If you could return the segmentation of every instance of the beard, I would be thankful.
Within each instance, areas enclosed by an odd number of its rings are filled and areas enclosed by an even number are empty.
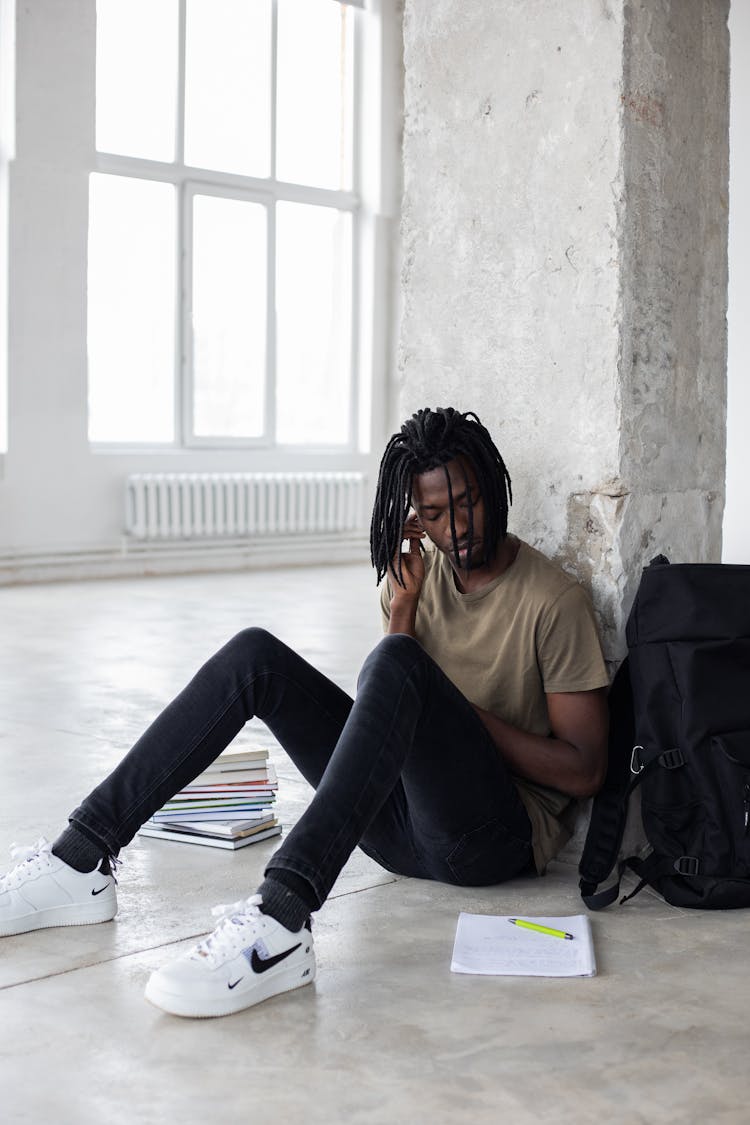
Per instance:
[[[470,549],[460,549],[457,557],[452,547],[448,553],[455,566],[459,569],[469,571],[482,566],[486,563],[484,544],[482,540],[474,540],[470,546]]]

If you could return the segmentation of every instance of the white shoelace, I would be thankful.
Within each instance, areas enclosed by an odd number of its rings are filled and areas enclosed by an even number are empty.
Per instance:
[[[8,890],[21,884],[28,875],[46,872],[50,867],[52,855],[51,849],[53,845],[42,835],[33,845],[20,845],[14,842],[10,846],[11,858],[17,862],[12,869],[5,874],[0,873],[0,889]],[[116,872],[123,862],[111,855],[108,859],[113,880],[117,883]]]
[[[213,959],[233,952],[247,943],[247,924],[256,922],[263,917],[258,907],[263,899],[258,894],[231,904],[223,904],[212,908],[211,914],[220,920],[215,930],[192,950],[189,955]]]
[[[22,883],[27,875],[44,871],[49,868],[51,853],[51,844],[43,835],[32,845],[20,845],[14,842],[10,849],[12,859],[16,861],[15,865],[6,875],[0,875],[0,888],[9,889]]]

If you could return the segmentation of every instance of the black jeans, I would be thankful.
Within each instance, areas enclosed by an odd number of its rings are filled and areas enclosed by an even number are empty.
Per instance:
[[[531,868],[531,826],[523,804],[499,754],[470,704],[411,636],[386,636],[366,659],[354,700],[266,630],[251,628],[239,633],[201,668],[192,681],[158,717],[114,771],[75,810],[70,817],[114,856],[131,840],[143,822],[209,765],[253,716],[262,718],[316,792],[310,805],[269,862],[266,875],[282,867],[306,879],[322,905],[355,846],[394,873],[463,885],[493,885]]]

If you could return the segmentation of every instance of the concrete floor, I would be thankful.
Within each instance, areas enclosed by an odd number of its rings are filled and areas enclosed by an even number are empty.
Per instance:
[[[253,892],[273,841],[232,853],[138,839],[123,854],[117,920],[99,926],[43,931],[0,941],[0,1120],[5,1123],[186,1122],[269,1120],[283,1123],[530,1123],[747,1123],[750,1119],[747,1089],[748,1049],[747,911],[716,914],[676,910],[646,891],[630,904],[592,917],[599,975],[586,981],[451,976],[450,957],[458,911],[563,915],[581,912],[574,866],[556,863],[546,877],[476,891],[393,877],[360,854],[354,855],[315,924],[319,974],[316,984],[226,1019],[188,1022],[162,1014],[142,999],[148,972],[211,928],[210,906]],[[3,798],[0,869],[6,869],[9,845],[54,836],[79,798],[98,781],[202,660],[242,626],[259,623],[272,629],[351,691],[359,663],[380,634],[372,572],[359,566],[25,587],[0,590],[0,785]],[[302,809],[310,791],[277,749],[281,819],[288,828]],[[273,744],[261,727],[251,739]]]

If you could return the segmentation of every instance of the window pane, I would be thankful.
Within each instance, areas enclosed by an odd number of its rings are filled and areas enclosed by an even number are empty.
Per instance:
[[[174,440],[175,238],[175,189],[170,185],[116,176],[93,174],[90,183],[88,279],[89,436],[92,441],[142,441],[165,442]]]
[[[185,160],[188,165],[261,177],[269,175],[270,169],[271,68],[271,0],[186,0],[186,73]]]
[[[282,202],[277,205],[277,437],[281,443],[344,444],[349,438],[351,347],[352,215],[328,208]]]
[[[96,146],[97,150],[169,162],[175,159],[175,137],[177,85],[178,0],[97,0],[96,73]]]
[[[280,180],[336,189],[349,189],[352,181],[352,122],[353,88],[352,76],[353,12],[345,5],[326,0],[278,0],[277,175]]]
[[[193,247],[194,429],[197,436],[260,437],[264,427],[267,298],[266,213],[264,206],[239,200],[197,195],[193,202]]]

